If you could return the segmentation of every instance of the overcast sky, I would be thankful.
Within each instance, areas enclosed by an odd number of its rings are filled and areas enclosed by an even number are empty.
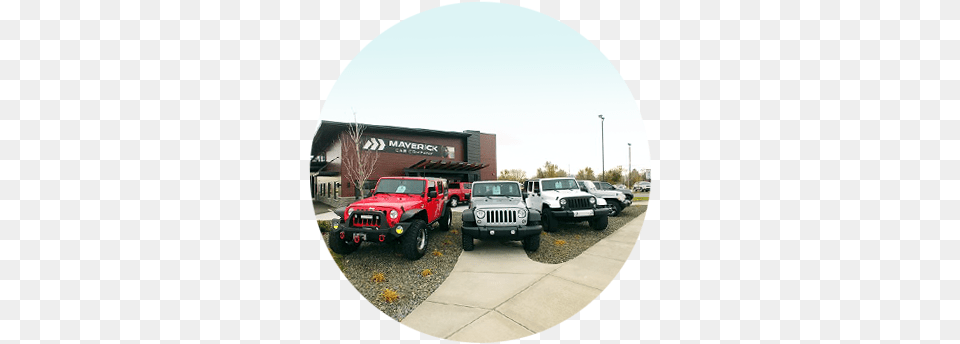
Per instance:
[[[599,173],[601,166],[601,113],[606,118],[604,125],[606,168],[628,164],[628,142],[632,144],[633,169],[645,168],[649,159],[649,151],[639,112],[628,88],[615,68],[598,49],[577,32],[553,18],[528,9],[498,3],[466,3],[436,8],[411,17],[393,26],[367,45],[347,66],[330,92],[319,119],[352,122],[351,108],[357,112],[357,120],[362,123],[453,131],[476,130],[497,135],[498,170],[523,168],[531,178],[547,160],[573,172],[589,166]]]

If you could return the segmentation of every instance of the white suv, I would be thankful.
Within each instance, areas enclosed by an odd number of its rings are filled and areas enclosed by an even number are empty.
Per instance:
[[[558,222],[574,222],[589,221],[591,228],[598,230],[606,229],[611,211],[604,199],[596,197],[580,189],[576,180],[571,177],[562,177],[558,178],[550,178],[534,179],[526,181],[524,198],[528,208],[541,210],[543,231],[552,232],[558,230]]]

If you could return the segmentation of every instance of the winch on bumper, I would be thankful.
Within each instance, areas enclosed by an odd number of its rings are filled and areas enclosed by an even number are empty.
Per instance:
[[[495,240],[514,241],[521,240],[528,237],[538,235],[542,232],[543,227],[539,224],[540,220],[540,213],[536,211],[531,211],[527,214],[528,218],[526,224],[500,225],[487,225],[483,223],[478,223],[476,218],[473,212],[464,212],[462,216],[464,223],[461,232],[465,235],[472,238],[483,240]],[[478,224],[475,226],[467,225],[469,224]],[[538,223],[533,226],[529,223]]]
[[[340,239],[353,241],[355,243],[359,243],[363,241],[376,242],[388,242],[401,237],[406,230],[410,226],[411,222],[399,222],[396,226],[390,227],[386,216],[383,212],[377,211],[371,211],[357,210],[347,217],[347,221],[342,221],[339,217],[331,220],[333,231]]]

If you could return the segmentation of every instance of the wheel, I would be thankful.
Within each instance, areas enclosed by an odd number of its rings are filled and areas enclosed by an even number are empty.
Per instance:
[[[612,213],[608,216],[618,216],[621,211],[623,207],[620,203],[616,201],[612,201],[610,204],[610,208],[612,209]]]
[[[524,250],[533,252],[537,251],[540,245],[540,234],[534,235],[523,239],[522,241]]]
[[[552,212],[548,209],[544,208],[541,219],[543,230],[546,232],[554,232],[558,230],[558,220],[554,218]]]
[[[608,224],[608,217],[606,216],[600,216],[591,221],[590,222],[591,227],[595,230],[603,230],[607,228]]]
[[[452,197],[450,201],[450,205],[451,207],[455,207],[458,206],[459,202],[457,197]]]
[[[328,239],[329,246],[331,250],[335,253],[342,255],[349,254],[356,251],[360,247],[360,243],[348,242],[345,240],[350,240],[351,238],[339,239],[340,231],[336,231],[334,232],[330,232]]]
[[[474,243],[473,238],[463,233],[461,233],[462,239],[462,247],[464,251],[472,251],[474,248]]]
[[[401,242],[402,252],[405,258],[409,260],[418,260],[424,255],[426,251],[428,230],[425,221],[417,219],[413,221],[405,234],[401,238]]]
[[[447,231],[450,229],[452,222],[452,215],[450,207],[446,207],[443,214],[438,221],[439,223],[438,228],[442,231]]]

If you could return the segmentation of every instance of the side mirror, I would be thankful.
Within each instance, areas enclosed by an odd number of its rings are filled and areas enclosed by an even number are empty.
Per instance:
[[[437,192],[434,190],[428,192],[428,198],[436,198],[437,196]]]

